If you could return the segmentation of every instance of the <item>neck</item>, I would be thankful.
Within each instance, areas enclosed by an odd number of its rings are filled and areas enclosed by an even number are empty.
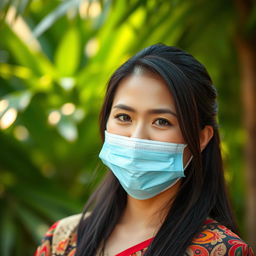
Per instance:
[[[125,209],[124,213],[121,219],[120,224],[137,227],[138,228],[151,229],[158,230],[164,221],[167,214],[171,206],[175,196],[177,194],[180,184],[179,180],[174,186],[154,197],[149,199],[144,200],[140,200],[133,198],[128,195],[127,205]]]

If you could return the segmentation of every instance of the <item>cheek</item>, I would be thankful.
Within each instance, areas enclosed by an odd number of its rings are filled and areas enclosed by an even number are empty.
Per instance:
[[[109,118],[106,124],[106,130],[111,133],[114,133],[111,131],[115,130],[115,125],[112,119],[111,121],[111,118]]]
[[[153,128],[151,133],[151,137],[153,140],[157,140],[167,142],[175,143],[184,144],[184,140],[180,130],[178,126],[174,126],[169,129],[165,130],[158,131],[160,130],[156,130]]]
[[[114,127],[115,126],[115,122],[113,121],[115,121],[113,117],[112,111],[111,111],[108,117],[106,124],[106,129],[108,132],[112,132],[111,131]]]
[[[125,136],[129,136],[129,132],[128,128],[123,127],[125,126],[119,126],[121,125],[117,124],[116,120],[113,118],[109,117],[108,122],[107,120],[106,128],[107,132],[114,134]]]
[[[106,130],[109,131],[109,120],[108,118],[106,125]]]

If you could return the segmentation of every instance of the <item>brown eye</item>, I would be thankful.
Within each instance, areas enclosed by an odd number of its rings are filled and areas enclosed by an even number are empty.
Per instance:
[[[160,118],[156,120],[155,123],[157,126],[171,126],[171,124],[168,120],[163,118]]]
[[[117,114],[115,117],[115,119],[117,119],[122,122],[131,122],[131,119],[129,115],[125,114]]]

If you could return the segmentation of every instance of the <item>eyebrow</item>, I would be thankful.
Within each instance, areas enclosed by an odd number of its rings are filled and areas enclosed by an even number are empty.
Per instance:
[[[148,112],[151,114],[170,114],[175,116],[176,118],[177,116],[177,114],[171,110],[167,108],[158,108],[156,109],[150,109]],[[114,108],[115,108],[124,110],[132,112],[136,112],[137,111],[133,108],[129,106],[122,104],[118,104],[113,107]]]

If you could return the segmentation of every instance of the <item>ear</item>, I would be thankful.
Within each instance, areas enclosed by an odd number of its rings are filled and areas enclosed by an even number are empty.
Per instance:
[[[214,133],[213,127],[209,125],[206,125],[200,132],[200,148],[202,152],[206,146],[211,139]]]

